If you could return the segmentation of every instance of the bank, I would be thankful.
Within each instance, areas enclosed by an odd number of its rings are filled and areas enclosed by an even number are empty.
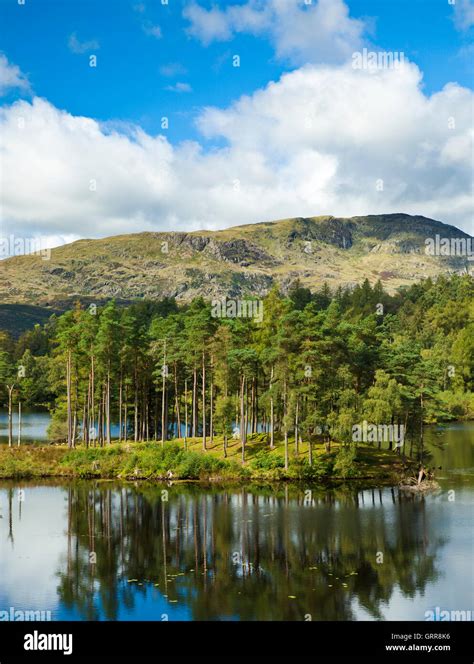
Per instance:
[[[230,441],[224,458],[223,442],[217,438],[206,444],[207,450],[203,450],[202,439],[189,439],[185,449],[183,440],[166,442],[163,447],[159,441],[136,443],[114,443],[105,447],[78,447],[70,450],[66,445],[28,445],[11,448],[0,446],[0,479],[28,479],[39,477],[95,478],[100,479],[145,480],[245,481],[252,480],[330,481],[364,480],[381,484],[394,484],[415,471],[415,462],[394,451],[363,445],[351,449],[332,442],[329,452],[323,443],[312,444],[311,456],[308,443],[300,443],[296,452],[294,441],[290,441],[288,470],[284,468],[285,449],[282,441],[277,442],[274,449],[270,449],[265,435],[257,433],[246,442],[245,463],[241,463],[241,446],[239,441]]]

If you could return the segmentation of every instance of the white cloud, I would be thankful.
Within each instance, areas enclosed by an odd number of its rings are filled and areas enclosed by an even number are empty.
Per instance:
[[[155,25],[149,22],[147,22],[142,25],[143,32],[144,31],[148,36],[152,36],[158,39],[162,38],[162,33],[161,29],[159,25]]]
[[[195,141],[173,146],[164,136],[150,136],[137,127],[122,129],[60,111],[45,100],[21,101],[0,110],[0,146],[3,163],[3,204],[4,232],[32,234],[35,230],[51,236],[71,233],[92,237],[147,230],[190,230],[202,227],[217,228],[267,219],[325,214],[346,215],[400,212],[420,214],[454,224],[472,233],[471,160],[472,133],[470,112],[473,92],[452,83],[428,98],[422,91],[420,72],[415,65],[380,71],[355,70],[348,64],[340,66],[304,66],[249,96],[242,97],[227,109],[204,108],[197,124],[204,137],[225,146],[208,150]],[[376,180],[383,179],[383,191],[377,191]],[[24,127],[19,129],[18,118],[24,118]]]
[[[183,82],[177,82],[176,84],[167,86],[166,85],[165,90],[181,93],[185,93],[192,92],[192,88],[190,84]]]
[[[178,75],[182,75],[187,73],[187,69],[179,62],[173,62],[160,66],[160,72],[162,76],[169,77],[173,77]]]
[[[468,31],[474,24],[474,0],[456,0],[454,7],[454,22],[457,29],[461,31]]]
[[[22,73],[19,67],[8,62],[6,56],[0,53],[0,96],[5,95],[9,90],[14,89],[21,90],[26,92],[29,91],[30,87],[28,79]]]
[[[227,12],[214,7],[209,10],[204,9],[195,3],[193,3],[185,7],[183,14],[185,18],[189,20],[191,24],[187,31],[191,35],[199,39],[203,44],[207,45],[213,41],[225,41],[231,39],[233,35],[232,29]]]
[[[278,58],[288,60],[296,64],[322,61],[331,63],[342,62],[348,59],[354,50],[361,48],[363,34],[366,28],[364,22],[350,17],[348,8],[343,0],[319,0],[307,5],[298,0],[249,0],[245,4],[227,6],[226,10],[213,7],[208,10],[194,2],[184,8],[183,16],[191,23],[186,32],[206,45],[214,41],[229,41],[236,33],[248,33],[269,38],[273,44]]]
[[[93,40],[81,42],[78,38],[75,32],[69,36],[68,42],[68,46],[71,52],[78,54],[83,54],[100,48],[100,44],[97,40]]]

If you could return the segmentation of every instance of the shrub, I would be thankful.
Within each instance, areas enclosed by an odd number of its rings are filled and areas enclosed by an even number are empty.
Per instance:
[[[331,458],[321,457],[315,457],[311,466],[308,461],[305,459],[294,460],[290,468],[295,478],[303,480],[317,480],[328,477],[332,474],[333,466],[333,462]]]
[[[356,466],[356,451],[355,446],[351,445],[345,447],[341,447],[337,453],[335,458],[333,471],[335,476],[344,478],[357,476],[359,472]]]
[[[59,416],[54,414],[47,429],[47,435],[49,440],[53,443],[64,443],[67,439],[68,432],[67,431],[67,421]]]
[[[264,470],[272,470],[284,467],[284,459],[281,457],[271,453],[267,450],[262,450],[255,454],[250,463],[251,467],[255,469]]]

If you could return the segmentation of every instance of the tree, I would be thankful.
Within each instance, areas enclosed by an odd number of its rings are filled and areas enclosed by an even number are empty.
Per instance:
[[[9,350],[9,340],[7,335],[3,333],[0,333],[0,383],[7,392],[8,398],[8,444],[11,448],[13,437],[12,424],[13,402],[13,392],[18,381],[17,370],[12,356]]]

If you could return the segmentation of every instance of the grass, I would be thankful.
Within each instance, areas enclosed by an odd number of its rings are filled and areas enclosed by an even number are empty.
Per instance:
[[[375,481],[381,483],[395,483],[405,474],[411,463],[391,451],[364,446],[359,446],[353,460],[346,450],[336,443],[331,443],[331,452],[327,453],[323,444],[313,444],[313,466],[308,463],[308,444],[304,442],[299,446],[299,454],[295,453],[294,442],[290,440],[290,461],[288,471],[284,467],[284,443],[277,440],[274,450],[270,450],[265,434],[250,435],[246,448],[246,463],[242,466],[240,441],[229,441],[227,458],[224,458],[222,438],[215,438],[212,446],[208,441],[206,452],[202,448],[202,439],[189,439],[186,451],[182,440],[166,442],[163,448],[160,442],[126,443],[115,442],[106,447],[87,448],[80,446],[72,450],[63,445],[8,447],[0,446],[0,478],[69,477],[134,480],[141,479],[161,480],[168,478],[171,471],[173,480],[223,481],[230,480],[263,480],[267,481],[290,480],[335,480],[358,479]]]

